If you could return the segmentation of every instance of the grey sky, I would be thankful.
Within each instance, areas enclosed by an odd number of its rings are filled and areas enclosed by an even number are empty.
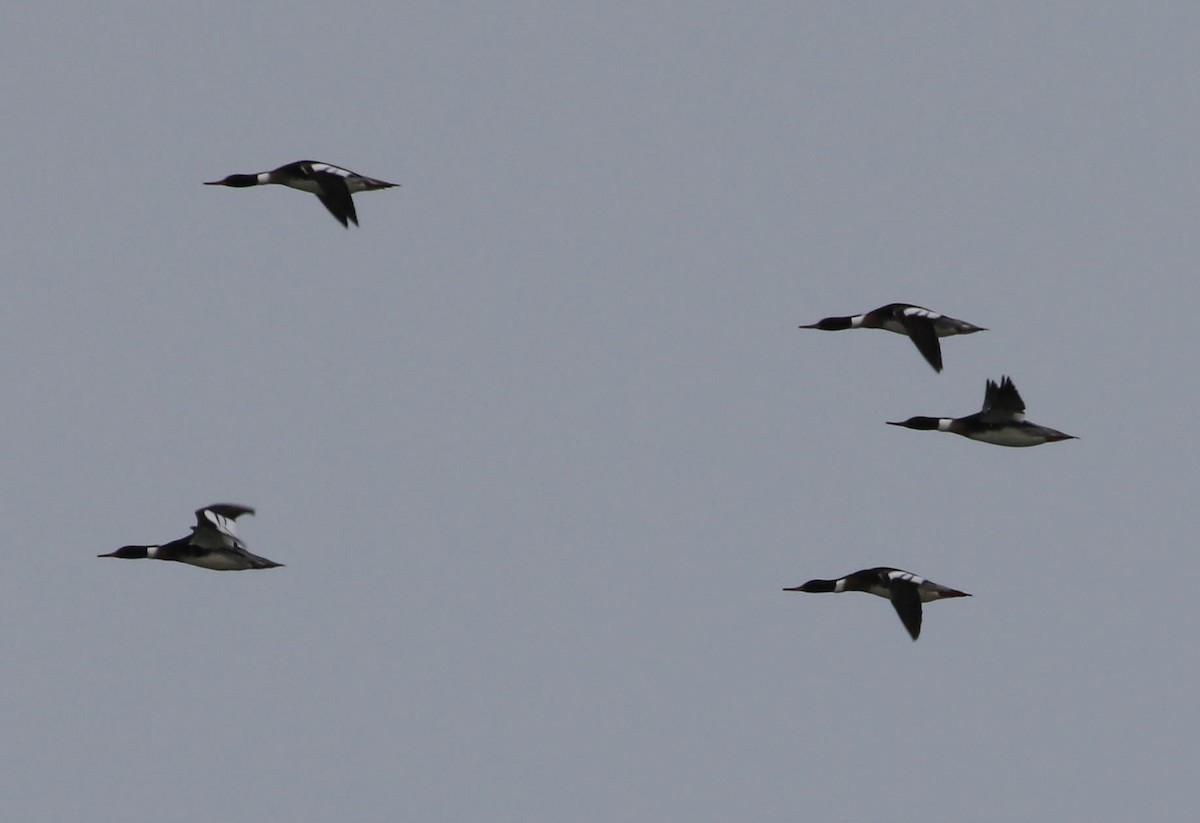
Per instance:
[[[1184,4],[720,3],[440,4],[35,4],[6,12],[0,47],[9,194],[0,249],[6,287],[0,306],[8,553],[0,585],[4,818],[17,822],[471,821],[508,822],[891,820],[1180,820],[1192,817],[1198,759],[1195,551],[1197,163],[1200,8]],[[238,527],[251,550],[288,565],[270,572],[216,573],[165,563],[96,560],[98,552],[185,535],[195,507],[220,500],[257,507]],[[1013,376],[1035,420],[1083,439],[1017,451],[885,426],[885,420],[976,412],[988,377]],[[927,606],[922,640],[913,644],[884,600],[782,593],[782,587],[880,564],[900,566],[976,596]],[[355,197],[362,228],[343,231],[312,196],[277,188],[225,191],[200,183],[302,159],[324,160],[403,185]],[[814,333],[797,324],[910,300],[992,330],[943,342],[946,372],[936,376],[907,341],[883,332]]]

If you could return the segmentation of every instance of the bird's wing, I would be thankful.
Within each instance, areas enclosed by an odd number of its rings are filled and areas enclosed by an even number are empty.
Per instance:
[[[236,534],[236,519],[243,514],[254,514],[254,509],[236,504],[213,504],[196,511],[197,523],[188,541],[190,545],[208,549],[245,548]]]
[[[927,315],[912,313],[901,313],[899,318],[912,342],[933,368],[939,372],[943,370],[943,362],[939,339],[933,324]]]
[[[989,380],[987,386],[982,414],[985,421],[993,422],[1024,419],[1025,405],[1011,378],[1004,376],[999,384]]]
[[[308,166],[314,174],[326,173],[338,176],[348,181],[351,192],[375,190],[398,186],[399,185],[378,179],[369,177],[347,169],[330,164],[318,162],[309,162]]]
[[[893,583],[891,601],[902,622],[914,641],[919,637],[922,620],[922,608],[917,587],[911,584],[903,583],[898,585]]]
[[[348,228],[348,221],[358,225],[356,211],[350,191],[344,176],[334,173],[322,171],[313,173],[321,191],[317,195],[320,201],[343,226]]]

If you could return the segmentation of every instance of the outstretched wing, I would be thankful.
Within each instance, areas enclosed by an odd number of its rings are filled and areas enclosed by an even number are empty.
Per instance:
[[[352,194],[361,191],[368,191],[396,187],[400,185],[369,177],[335,165],[319,162],[307,161],[310,171],[315,174],[327,173],[338,176],[345,180]]]
[[[193,528],[193,532],[187,543],[191,545],[207,549],[244,548],[244,544],[236,535],[236,519],[245,514],[254,514],[255,509],[235,504],[213,504],[196,511],[197,525]]]

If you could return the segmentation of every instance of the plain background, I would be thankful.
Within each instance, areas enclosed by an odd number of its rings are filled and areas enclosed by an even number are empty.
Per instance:
[[[62,3],[10,8],[0,31],[1,141],[8,185],[0,249],[5,570],[0,580],[2,803],[7,820],[153,822],[894,820],[1187,820],[1198,761],[1195,550],[1197,163],[1200,6],[1181,3],[602,3]],[[196,507],[224,500],[259,508],[239,525],[250,548],[287,568],[219,574],[176,564],[95,559],[123,544],[161,542],[186,534]],[[885,426],[886,420],[977,412],[986,379],[1013,375],[1034,419],[1082,439],[1011,450]],[[221,190],[200,183],[302,159],[324,160],[403,185],[356,198],[362,228],[343,230],[313,197],[281,188]],[[923,638],[913,644],[884,600],[784,593],[782,588],[879,564],[899,566],[976,596],[927,606]],[[945,373],[935,374],[906,339],[882,332],[800,332],[797,325],[908,300],[991,329],[944,342]]]

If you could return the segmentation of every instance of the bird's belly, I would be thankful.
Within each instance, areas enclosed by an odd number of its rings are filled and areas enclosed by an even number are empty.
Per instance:
[[[1035,432],[1031,432],[1018,428],[1006,428],[970,434],[972,439],[991,444],[1014,447],[1025,447],[1037,445],[1045,442],[1045,437]]]
[[[212,570],[243,570],[247,568],[246,562],[241,558],[220,553],[212,553],[189,559],[185,561],[193,565]]]

